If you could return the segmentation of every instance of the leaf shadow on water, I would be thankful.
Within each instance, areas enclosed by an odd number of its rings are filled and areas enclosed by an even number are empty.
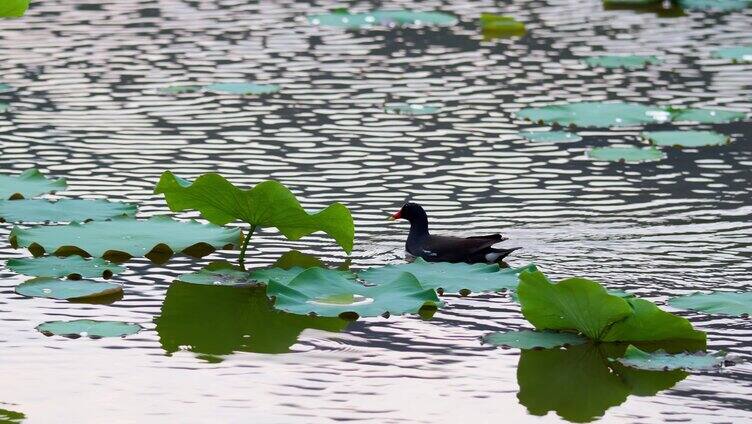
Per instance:
[[[519,387],[518,400],[532,415],[543,416],[552,410],[562,418],[571,422],[589,422],[603,415],[610,408],[624,403],[630,395],[641,396],[652,396],[663,390],[669,389],[689,375],[683,371],[648,371],[633,369],[607,359],[623,355],[627,346],[623,344],[596,344],[589,343],[563,349],[523,350],[518,365],[517,376]]]

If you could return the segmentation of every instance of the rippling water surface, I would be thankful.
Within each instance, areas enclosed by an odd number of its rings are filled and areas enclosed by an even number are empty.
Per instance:
[[[712,107],[751,112],[752,66],[711,58],[715,48],[752,43],[752,11],[692,12],[673,18],[626,10],[606,11],[597,0],[475,1],[471,2],[407,1],[349,4],[357,12],[373,7],[446,11],[461,18],[457,26],[360,30],[314,27],[304,17],[348,4],[323,2],[214,0],[86,1],[36,1],[24,19],[0,22],[0,80],[13,88],[0,96],[11,108],[0,116],[0,170],[7,175],[33,166],[69,180],[69,189],[48,198],[103,197],[140,203],[139,217],[168,212],[162,197],[151,194],[159,174],[167,168],[186,178],[214,170],[245,186],[273,177],[292,188],[309,209],[340,200],[352,209],[358,227],[352,269],[402,261],[406,226],[383,221],[408,197],[427,207],[434,231],[480,234],[502,230],[520,250],[509,261],[513,266],[533,262],[556,279],[579,274],[661,303],[671,296],[707,289],[750,290],[752,267],[752,123],[708,125],[649,125],[647,129],[712,129],[732,136],[731,145],[691,149],[667,148],[664,161],[635,164],[596,162],[585,156],[590,147],[640,144],[641,127],[575,131],[584,139],[567,143],[535,143],[518,136],[518,131],[540,127],[514,117],[520,108],[557,102],[615,100],[674,106]],[[361,319],[340,333],[306,329],[285,355],[254,353],[254,348],[182,346],[170,353],[155,322],[173,279],[216,258],[235,259],[233,252],[219,251],[199,261],[180,255],[164,266],[135,258],[115,281],[125,284],[124,299],[107,306],[22,298],[12,291],[23,279],[0,266],[0,408],[25,413],[29,422],[411,422],[556,422],[557,415],[533,416],[517,401],[519,351],[482,346],[479,338],[490,331],[527,327],[517,304],[504,294],[444,298],[449,305],[429,320],[407,317]],[[752,366],[743,364],[715,372],[694,374],[655,396],[631,396],[605,413],[603,422],[743,422],[752,420]],[[34,329],[41,322],[75,317],[139,322],[146,330],[125,339],[73,339],[46,337]],[[709,334],[710,348],[752,357],[752,326],[749,320],[679,312]],[[268,266],[291,247],[337,265],[347,258],[332,242],[319,235],[288,243],[272,230],[259,235],[251,260]],[[196,93],[165,95],[158,90],[173,84],[202,83],[249,81],[281,85],[280,93],[260,96]],[[507,13],[528,24],[526,37],[484,41],[475,24],[480,12]],[[588,68],[579,59],[602,52],[656,55],[663,62],[635,71]],[[442,106],[439,114],[411,116],[384,113],[384,103],[416,102]],[[0,261],[29,254],[6,243],[11,225],[0,225]],[[211,333],[217,321],[197,315],[190,331]]]

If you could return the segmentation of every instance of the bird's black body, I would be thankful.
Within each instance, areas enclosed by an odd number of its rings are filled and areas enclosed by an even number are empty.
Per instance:
[[[393,219],[407,219],[411,225],[406,244],[406,250],[410,255],[422,258],[427,261],[436,262],[497,263],[518,248],[506,249],[496,249],[491,246],[505,240],[500,234],[462,238],[456,237],[431,235],[429,231],[427,214],[420,205],[413,203],[406,203],[397,213],[392,216]]]

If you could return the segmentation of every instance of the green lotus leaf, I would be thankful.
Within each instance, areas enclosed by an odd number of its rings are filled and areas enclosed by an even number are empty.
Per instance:
[[[20,274],[41,277],[46,277],[59,278],[63,277],[92,278],[109,278],[113,275],[123,272],[125,268],[106,261],[100,258],[86,259],[76,256],[72,256],[64,258],[53,256],[44,256],[46,257],[34,258],[12,259],[7,261],[6,266],[12,271]]]
[[[5,103],[0,103],[0,113],[2,113],[8,110],[9,105]]]
[[[118,284],[85,280],[60,280],[52,278],[41,277],[29,280],[16,286],[15,292],[23,296],[30,297],[38,297],[62,300],[84,300],[99,297],[110,296],[122,293],[122,286]]]
[[[641,135],[654,145],[661,146],[698,147],[720,145],[725,144],[729,142],[729,137],[720,133],[709,131],[657,131],[653,132],[643,132]]]
[[[576,103],[553,105],[537,108],[528,108],[520,110],[517,114],[520,118],[526,119],[536,122],[543,122],[549,124],[571,125],[583,127],[598,127],[603,128],[615,126],[633,126],[667,121],[670,117],[669,113],[659,108],[633,103],[626,103],[582,102]]]
[[[522,350],[517,371],[519,388],[518,399],[532,415],[543,416],[552,410],[565,420],[572,422],[589,422],[603,415],[609,408],[622,404],[630,394],[641,396],[655,394],[659,391],[670,388],[687,376],[683,371],[664,372],[633,370],[609,363],[607,356],[619,356],[625,349],[617,346],[585,344],[562,349]]]
[[[63,226],[43,226],[26,229],[14,227],[10,235],[11,243],[16,247],[26,247],[35,255],[46,252],[65,256],[72,253],[83,253],[88,256],[113,258],[126,256],[135,257],[146,256],[156,261],[161,256],[170,257],[173,252],[181,251],[196,256],[209,253],[215,248],[238,244],[240,237],[239,230],[222,228],[210,224],[204,225],[194,221],[186,222],[177,221],[165,216],[156,216],[146,220],[137,220],[129,218],[119,218],[108,221],[95,221],[83,224],[75,223]]]
[[[689,353],[669,354],[661,350],[651,353],[643,351],[632,345],[630,345],[623,356],[614,360],[629,367],[645,370],[661,371],[678,370],[708,370],[718,368],[724,363],[725,353],[708,354],[703,352]]]
[[[583,140],[579,135],[561,131],[524,131],[519,133],[519,135],[530,141],[535,142],[555,143],[566,142],[575,142]]]
[[[123,337],[141,332],[142,328],[139,324],[114,321],[99,321],[83,319],[68,321],[53,321],[40,324],[36,329],[47,336],[58,335],[70,338],[86,337],[93,338],[116,337]]]
[[[738,10],[742,10],[752,5],[752,1],[748,0],[678,0],[678,5],[686,9],[709,10],[729,11]]]
[[[714,57],[731,60],[737,62],[752,62],[752,46],[734,46],[732,47],[722,48],[715,51],[713,54]]]
[[[175,94],[193,93],[198,92],[204,87],[199,85],[173,85],[161,88],[158,90],[160,93],[177,95]]]
[[[0,423],[5,424],[20,424],[27,418],[26,415],[20,412],[12,411],[10,410],[0,409]]]
[[[33,197],[42,194],[67,189],[67,184],[65,179],[50,180],[44,177],[37,169],[31,168],[16,176],[0,175],[0,199],[13,199],[27,197]]]
[[[339,9],[333,13],[312,15],[308,17],[308,21],[314,25],[353,29],[366,28],[377,26],[383,26],[426,25],[449,26],[456,24],[459,21],[453,16],[445,13],[437,12],[430,12],[403,10],[379,10],[363,13],[348,13]]]
[[[655,64],[660,62],[655,56],[633,55],[602,55],[586,57],[582,60],[584,63],[592,67],[617,68],[637,69],[642,68],[649,64]]]
[[[501,332],[497,332],[491,333],[483,337],[482,341],[487,344],[524,349],[542,348],[546,349],[550,348],[588,343],[588,339],[572,333],[561,332],[520,330],[521,331]]]
[[[263,288],[253,287],[235,287],[221,286],[215,287],[177,282],[169,286],[160,316],[155,319],[157,332],[163,349],[170,354],[180,350],[187,345],[192,352],[211,355],[223,355],[238,351],[265,353],[286,353],[295,344],[302,331],[308,328],[333,332],[343,331],[348,325],[347,321],[337,318],[324,318],[290,314],[274,309]]]
[[[65,222],[95,220],[103,220],[119,216],[133,216],[136,212],[136,206],[131,204],[105,201],[106,200],[83,200],[77,199],[52,202],[38,199],[29,200],[0,201],[0,221],[17,222]]]
[[[330,236],[348,253],[352,251],[354,236],[354,226],[351,214],[345,206],[339,203],[335,203],[320,211],[310,214],[303,209],[291,191],[277,181],[265,181],[248,190],[240,190],[220,175],[212,173],[203,175],[192,182],[177,177],[168,171],[163,173],[154,193],[163,193],[171,210],[178,211],[193,209],[200,211],[203,217],[214,224],[223,225],[238,219],[247,223],[254,227],[276,227],[287,239],[294,240],[318,231],[323,231]]]
[[[668,110],[671,114],[672,120],[676,122],[690,122],[706,124],[723,123],[742,120],[746,117],[746,113],[742,112],[712,109],[675,108],[669,108]]]
[[[484,39],[505,38],[515,36],[523,36],[526,32],[526,28],[524,23],[516,20],[511,16],[499,15],[488,13],[481,13],[480,18],[480,27]]]
[[[231,94],[250,95],[271,94],[279,91],[280,87],[278,85],[270,84],[260,84],[244,82],[233,82],[231,83],[217,83],[208,85],[204,87],[204,90],[217,93]]]
[[[424,104],[398,103],[386,103],[383,108],[387,113],[391,113],[407,115],[421,115],[434,114],[440,111],[440,107],[438,105]]]
[[[265,283],[272,281],[288,286],[293,279],[306,270],[305,268],[295,266],[287,269],[277,268],[267,268],[251,270],[250,274],[253,279]],[[334,278],[343,278],[354,282],[356,277],[355,275],[348,271],[336,270],[316,267],[307,269],[316,269],[325,274],[330,275]]]
[[[299,274],[287,284],[281,284],[273,280],[268,283],[267,295],[275,297],[275,307],[293,313],[333,317],[356,314],[361,317],[372,317],[387,314],[400,315],[410,313],[417,313],[423,308],[436,308],[442,305],[433,289],[422,287],[414,275],[407,273],[400,273],[397,278],[387,283],[372,287],[364,286],[340,275],[318,268],[311,268]]]
[[[595,160],[606,161],[634,163],[650,161],[656,161],[665,158],[665,154],[656,148],[619,147],[604,147],[602,148],[594,148],[588,151],[588,157]]]
[[[13,88],[9,85],[4,83],[0,83],[0,92],[5,92],[13,90],[11,89]]]
[[[501,268],[496,264],[475,264],[436,262],[429,263],[421,258],[416,258],[414,262],[410,263],[370,268],[359,273],[358,276],[369,283],[380,285],[393,281],[401,274],[407,272],[415,276],[423,287],[437,290],[443,293],[487,292],[516,289],[519,281],[518,276],[523,271],[535,269],[533,264],[517,268]]]
[[[15,18],[22,17],[26,12],[29,6],[30,0],[3,0],[0,3],[0,18]]]
[[[735,316],[743,316],[752,314],[752,292],[714,292],[709,294],[695,293],[688,296],[676,297],[669,299],[669,304],[674,307],[715,314],[721,314]]]
[[[184,274],[177,278],[179,281],[192,284],[220,286],[258,286],[263,283],[256,280],[251,276],[249,272],[240,270],[226,262],[215,262],[196,272]]]
[[[704,348],[706,341],[706,336],[704,332],[695,330],[687,319],[665,312],[649,301],[637,298],[626,298],[625,300],[632,309],[633,313],[621,321],[614,323],[608,332],[600,340],[607,341],[646,342],[679,341],[686,342],[697,342]]]

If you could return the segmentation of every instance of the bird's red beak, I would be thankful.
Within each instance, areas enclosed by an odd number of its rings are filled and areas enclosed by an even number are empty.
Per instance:
[[[389,221],[393,221],[396,220],[401,219],[401,211],[399,211],[387,218]]]

